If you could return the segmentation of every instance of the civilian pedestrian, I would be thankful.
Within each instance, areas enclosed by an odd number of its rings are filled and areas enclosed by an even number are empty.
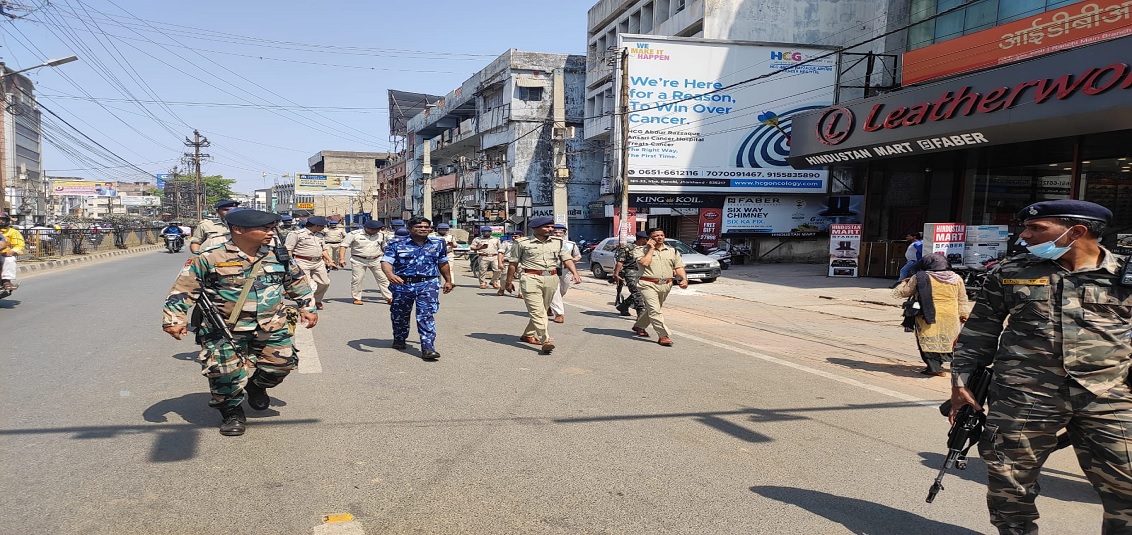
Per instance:
[[[919,373],[935,376],[945,376],[943,362],[951,362],[953,347],[963,322],[967,321],[969,306],[963,279],[951,269],[946,256],[940,253],[932,253],[921,258],[914,275],[904,280],[893,291],[893,295],[900,298],[914,297],[919,306],[919,312],[915,317],[915,334],[921,358],[927,366]]]

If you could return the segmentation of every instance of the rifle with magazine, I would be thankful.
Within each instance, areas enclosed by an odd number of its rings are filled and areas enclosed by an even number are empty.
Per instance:
[[[948,453],[944,463],[930,488],[926,503],[932,503],[939,491],[944,490],[942,481],[948,469],[954,466],[962,471],[967,468],[967,451],[977,443],[982,433],[986,418],[985,412],[969,405],[965,405],[960,408],[948,433]],[[993,373],[989,368],[980,368],[971,373],[966,386],[980,409],[985,404]],[[940,405],[939,410],[945,416],[949,416],[952,408],[951,400],[949,400]]]
[[[234,336],[228,324],[219,309],[206,292],[202,283],[193,313],[191,323],[196,334],[196,342],[201,345],[202,339],[200,327],[207,326],[211,332],[219,334],[230,342],[234,342]]]

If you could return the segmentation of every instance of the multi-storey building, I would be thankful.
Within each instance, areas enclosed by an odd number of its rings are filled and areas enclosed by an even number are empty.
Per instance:
[[[308,174],[346,175],[361,177],[361,183],[352,185],[356,193],[337,195],[325,192],[305,191],[301,185],[296,190],[295,181],[280,185],[276,188],[279,199],[278,211],[300,215],[332,215],[336,214],[374,217],[377,211],[376,201],[378,197],[378,173],[393,155],[389,153],[378,152],[336,151],[323,150],[308,158]],[[353,222],[353,217],[347,217]]]
[[[34,86],[27,77],[12,72],[0,62],[0,85],[4,95],[4,105],[0,112],[0,211],[11,212],[18,220],[29,219],[34,215],[43,224],[48,202],[45,181],[42,176],[42,139],[40,118],[41,113],[34,97]]]
[[[406,178],[412,189],[413,213],[427,213],[436,219],[470,227],[486,224],[520,227],[532,213],[552,213],[570,226],[572,237],[605,236],[607,224],[601,213],[593,220],[584,208],[598,198],[601,154],[581,136],[584,94],[585,60],[584,56],[528,52],[511,49],[471,77],[458,88],[408,122],[413,158],[406,162]],[[559,194],[566,192],[555,207],[556,189]]]

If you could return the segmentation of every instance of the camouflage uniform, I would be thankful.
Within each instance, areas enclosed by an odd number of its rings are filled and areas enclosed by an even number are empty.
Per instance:
[[[522,338],[531,337],[545,344],[550,341],[547,313],[554,295],[559,291],[558,267],[563,261],[571,259],[563,247],[563,239],[551,236],[544,241],[529,237],[518,238],[510,249],[510,262],[515,265],[521,276],[519,285],[530,319],[523,333]]]
[[[287,268],[277,260],[271,247],[260,248],[259,262],[260,271],[232,330],[236,340],[233,345],[219,333],[200,327],[202,374],[208,377],[212,396],[209,405],[220,410],[239,407],[245,396],[244,389],[249,380],[248,369],[257,370],[251,379],[258,387],[269,388],[278,385],[298,363],[297,351],[293,347],[284,297],[293,299],[300,309],[314,313],[315,309],[310,287],[300,269],[292,263]],[[190,308],[196,301],[202,283],[226,320],[240,295],[256,260],[249,257],[230,241],[203,251],[200,255],[194,256],[181,272],[169,293],[163,309],[163,326],[185,325]]]
[[[200,222],[194,230],[190,239],[189,244],[201,244],[201,251],[222,244],[228,240],[230,235],[230,230],[226,223],[221,219],[205,219]]]
[[[635,309],[639,316],[644,307],[644,300],[639,285],[640,269],[635,253],[638,248],[633,242],[617,247],[615,254],[616,261],[622,263],[620,274],[624,280],[624,285],[628,287],[629,297],[621,300],[621,289],[622,283],[618,282],[616,304],[617,308],[623,312],[627,313],[629,308]]]
[[[1082,469],[1098,493],[1104,507],[1102,534],[1132,533],[1132,466],[1129,462],[1132,431],[1132,394],[1129,387],[1132,287],[1119,286],[1120,271],[1126,259],[1102,248],[1103,254],[1099,267],[1069,272],[1054,261],[1027,255],[1014,256],[988,275],[982,294],[959,337],[952,368],[955,385],[978,367],[993,366],[995,381],[988,396],[988,417],[979,447],[988,469],[988,505],[992,523],[1003,533],[1037,533],[1035,500],[1041,488],[1036,481],[1042,464],[1055,448],[1057,432],[1066,428]]]

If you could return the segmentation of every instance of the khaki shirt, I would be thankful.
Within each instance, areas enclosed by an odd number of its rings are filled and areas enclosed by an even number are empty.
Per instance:
[[[651,265],[647,266],[640,262],[649,247],[638,247],[633,250],[633,254],[641,268],[640,277],[644,278],[667,279],[671,279],[676,269],[684,267],[684,263],[680,254],[677,250],[666,245],[661,248],[655,249],[652,255]]]
[[[205,219],[200,222],[194,230],[189,241],[190,244],[204,244],[213,238],[223,236],[225,240],[215,243],[217,244],[222,243],[227,240],[230,233],[230,230],[224,221],[217,219]]]
[[[321,262],[325,244],[323,238],[318,234],[314,233],[308,228],[303,228],[288,234],[285,243],[286,248],[294,255],[316,258],[316,262]]]
[[[563,239],[551,236],[544,242],[531,237],[526,237],[516,240],[510,251],[510,262],[518,264],[518,268],[524,270],[554,270],[565,260],[572,260],[563,248]]]
[[[339,246],[349,248],[351,255],[372,258],[381,257],[383,254],[386,241],[384,234],[379,232],[372,235],[367,234],[364,230],[356,230],[347,234],[345,238]]]
[[[337,244],[343,241],[347,234],[346,230],[340,226],[335,228],[327,227],[322,233],[325,238],[325,242],[331,244]]]
[[[492,256],[497,255],[500,251],[500,240],[495,237],[490,237],[486,238],[482,237],[475,237],[470,244],[470,252],[484,256]],[[486,244],[488,248],[481,250],[476,250],[476,247]]]

